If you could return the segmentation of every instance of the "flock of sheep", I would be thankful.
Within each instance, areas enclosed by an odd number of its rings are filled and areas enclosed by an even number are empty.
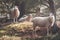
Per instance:
[[[25,22],[23,21],[33,22],[33,25],[34,31],[37,26],[40,27],[47,27],[47,34],[47,36],[49,32],[48,31],[49,31],[49,27],[52,27],[54,25],[55,19],[54,15],[51,13],[50,14],[48,17],[38,17],[40,16],[33,17],[32,14],[26,15],[23,16],[25,17],[21,17],[18,21],[19,22]],[[15,20],[13,21],[16,22],[18,17],[19,17],[20,13],[20,12],[17,6],[16,6],[12,9],[11,14],[11,18]]]

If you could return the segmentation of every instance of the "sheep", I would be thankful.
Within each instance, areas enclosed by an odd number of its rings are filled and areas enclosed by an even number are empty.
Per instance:
[[[23,15],[26,16],[21,18],[20,17],[19,22],[23,22],[26,21],[31,22],[32,18],[32,14],[28,14],[30,15]]]
[[[52,27],[54,25],[55,19],[54,15],[51,13],[50,14],[48,17],[34,17],[32,20],[34,29],[34,31],[37,26],[42,27],[47,27],[47,35],[49,35],[49,29],[48,28]]]
[[[19,22],[23,22],[26,21],[27,15],[24,15],[24,17],[21,17],[19,20]]]
[[[32,14],[29,14],[27,18],[26,17],[26,21],[31,22],[33,17]]]
[[[15,20],[14,21],[14,22],[18,22],[17,21],[18,16],[19,18],[20,12],[18,8],[18,6],[16,6],[11,9],[9,10],[11,11],[10,15],[11,19]]]

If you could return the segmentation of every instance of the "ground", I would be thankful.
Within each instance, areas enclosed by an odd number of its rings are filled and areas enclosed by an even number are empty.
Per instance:
[[[25,38],[31,38],[34,39],[35,37],[41,39],[41,38],[48,37],[46,35],[47,32],[46,32],[46,28],[40,28],[40,30],[37,28],[38,30],[36,30],[36,34],[34,33],[34,30],[33,30],[33,23],[32,22],[23,22],[23,23],[3,23],[3,24],[0,24],[2,26],[0,27],[0,39],[3,40],[4,38],[5,40],[10,40],[11,39],[11,40],[16,40],[19,39],[19,40],[22,40],[23,39],[24,40]],[[49,38],[51,38],[51,40],[54,40],[54,39],[59,40],[60,39],[59,37],[60,37],[60,34],[59,33],[60,33],[60,30],[56,34],[50,35]],[[56,22],[58,26],[58,28],[60,28],[60,22],[59,21]],[[16,39],[16,38],[18,38]],[[56,38],[55,38],[56,37]]]

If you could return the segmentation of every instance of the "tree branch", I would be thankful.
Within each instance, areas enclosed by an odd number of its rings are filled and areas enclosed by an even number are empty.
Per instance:
[[[42,5],[44,5],[48,7],[48,8],[50,7],[46,4],[42,3]]]

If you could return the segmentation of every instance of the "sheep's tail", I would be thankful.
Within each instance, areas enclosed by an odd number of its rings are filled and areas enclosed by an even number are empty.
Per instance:
[[[54,25],[55,21],[55,16],[54,15],[50,16],[52,19],[51,18],[52,22],[51,27]]]

